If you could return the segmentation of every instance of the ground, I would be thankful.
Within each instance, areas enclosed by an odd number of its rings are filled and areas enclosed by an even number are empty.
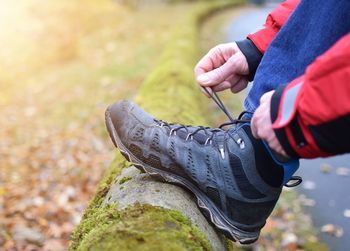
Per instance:
[[[120,5],[113,1],[101,0],[78,1],[60,0],[48,1],[30,0],[28,1],[4,1],[0,11],[3,17],[1,21],[0,76],[0,110],[1,114],[0,147],[0,245],[6,249],[16,248],[20,250],[27,250],[40,247],[45,250],[63,250],[67,248],[72,230],[78,222],[102,175],[111,162],[114,154],[104,126],[104,111],[108,104],[121,98],[132,98],[141,83],[157,63],[164,44],[169,40],[168,29],[187,11],[188,5],[169,8],[165,6],[139,9]]]

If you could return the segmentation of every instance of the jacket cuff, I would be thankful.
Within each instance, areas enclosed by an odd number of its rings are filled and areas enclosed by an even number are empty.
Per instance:
[[[288,85],[287,84],[283,84],[278,87],[275,91],[271,99],[270,110],[271,120],[272,124],[274,124],[279,116],[279,109],[284,91]],[[273,128],[277,138],[282,147],[289,156],[294,159],[299,157],[299,156],[293,148],[288,139],[286,127],[282,127],[280,128]],[[294,125],[297,122],[295,117],[292,120]]]
[[[263,55],[251,40],[247,39],[243,39],[245,40],[237,41],[236,43],[239,48],[242,52],[246,58],[248,63],[249,71],[248,79],[249,81],[253,81],[256,71],[260,63],[263,56]]]
[[[270,116],[271,114],[272,127],[281,145],[288,155],[293,158],[310,158],[330,156],[330,154],[320,149],[319,145],[317,145],[317,137],[314,136],[312,130],[312,126],[305,124],[305,116],[310,116],[303,113],[303,110],[298,109],[303,96],[303,86],[306,78],[302,76],[285,85],[280,85],[275,91],[271,99]],[[302,116],[304,114],[304,120]]]

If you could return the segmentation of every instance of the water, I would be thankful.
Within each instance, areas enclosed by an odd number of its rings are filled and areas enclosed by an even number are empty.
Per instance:
[[[249,33],[253,33],[258,30],[262,28],[262,26],[265,22],[267,16],[276,5],[275,3],[271,3],[263,6],[259,8],[249,8],[243,11],[239,16],[234,19],[228,27],[227,34],[226,38],[227,42],[235,41],[245,39]]]
[[[323,233],[320,234],[321,239],[326,243],[334,250],[350,250],[350,218],[346,218],[344,215],[344,210],[350,210],[350,176],[340,176],[336,174],[336,168],[341,167],[345,167],[350,168],[350,154],[330,158],[310,160],[303,160],[301,163],[301,167],[297,173],[304,178],[304,184],[299,187],[299,192],[316,201],[315,207],[305,207],[306,212],[311,214],[316,228],[320,229],[324,224],[332,224],[337,225],[343,228],[344,234],[340,239]],[[325,163],[332,166],[331,172],[326,174],[321,172],[320,167]],[[308,184],[314,185],[314,189],[306,189]]]
[[[304,178],[304,185],[300,186],[299,192],[314,200],[316,204],[312,207],[305,207],[306,212],[312,215],[315,227],[319,229],[326,224],[332,224],[337,225],[343,228],[344,232],[343,236],[339,238],[334,237],[327,234],[320,233],[319,235],[322,241],[328,244],[331,250],[341,251],[350,250],[350,218],[344,217],[344,210],[350,209],[350,176],[340,176],[335,173],[336,167],[345,167],[350,168],[350,154],[325,159],[305,160],[301,161],[301,167],[297,173]],[[267,15],[276,5],[276,3],[270,3],[258,8],[249,8],[244,10],[241,15],[235,18],[228,27],[226,40],[229,42],[244,39],[248,33],[251,33],[261,28],[265,21]],[[320,166],[325,163],[330,164],[332,168],[331,172],[327,174],[320,172]],[[310,186],[310,183],[315,188],[311,190],[305,188],[305,184]]]

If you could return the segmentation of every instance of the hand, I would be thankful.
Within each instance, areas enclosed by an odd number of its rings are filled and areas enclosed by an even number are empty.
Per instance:
[[[271,99],[274,91],[269,91],[271,92],[266,93],[261,97],[260,102],[260,106],[256,110],[251,121],[251,129],[254,137],[266,141],[271,149],[285,157],[289,157],[286,153],[279,142],[273,129],[270,114],[270,109]]]
[[[248,63],[244,55],[239,48],[236,43],[228,43],[219,45],[210,50],[198,63],[195,68],[195,76],[199,85],[203,88],[217,92],[229,89],[234,93],[237,93],[247,87],[248,82],[247,75],[249,74]]]

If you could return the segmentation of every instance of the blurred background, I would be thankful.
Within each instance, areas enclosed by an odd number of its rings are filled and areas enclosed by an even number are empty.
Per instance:
[[[91,198],[102,175],[112,159],[114,151],[105,131],[104,120],[104,112],[107,105],[120,98],[132,98],[141,82],[157,62],[159,52],[167,39],[167,28],[180,10],[173,14],[169,7],[164,14],[159,10],[160,6],[139,9],[137,1],[83,0],[49,0],[0,0],[0,182],[0,250],[65,250],[68,246],[70,235],[74,227],[79,221],[83,211]]]
[[[0,172],[0,250],[66,250],[69,244],[70,234],[78,223],[104,172],[113,158],[113,148],[105,132],[104,111],[108,104],[122,98],[132,99],[140,85],[159,60],[160,53],[170,38],[169,30],[196,1],[164,0],[49,0],[0,0]],[[309,208],[329,203],[317,211],[309,211],[325,220],[318,221],[319,233],[325,224],[331,223],[335,230],[323,238],[337,250],[345,245],[349,236],[350,198],[348,189],[343,189],[349,182],[347,169],[341,169],[343,176],[336,172],[336,167],[347,166],[349,157],[337,162],[305,163],[317,173],[307,174],[308,185],[299,193],[305,193],[312,198],[304,197],[304,204]],[[251,0],[250,4],[239,9],[229,10],[210,20],[202,27],[201,53],[218,43],[244,38],[246,34],[262,26],[267,13],[280,1]],[[330,178],[327,174],[334,175],[334,182],[338,182],[340,176],[344,185],[337,189],[346,194],[338,199],[344,203],[339,206],[337,200],[316,202],[322,193],[315,195],[306,193],[316,187],[314,179],[317,175],[326,180]],[[265,250],[278,250],[280,244],[266,238]],[[332,224],[333,218],[324,218],[322,211],[332,212],[325,215],[336,215],[337,223]],[[282,222],[296,219],[283,213]],[[214,112],[217,121],[223,118]],[[283,237],[287,240],[294,236],[288,235]],[[343,232],[335,237],[338,230]],[[307,219],[303,224],[310,224]]]

